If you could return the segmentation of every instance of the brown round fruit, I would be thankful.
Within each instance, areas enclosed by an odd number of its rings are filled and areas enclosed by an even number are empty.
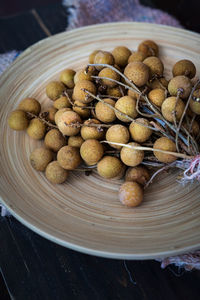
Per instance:
[[[72,124],[81,123],[82,123],[82,121],[80,117],[76,112],[72,111],[66,111],[59,117],[57,125],[59,130],[60,130],[63,135],[69,136],[73,136],[79,133],[80,129],[79,127],[77,128],[76,126],[72,126]],[[70,126],[67,126],[68,125]]]
[[[173,67],[172,71],[174,78],[175,76],[184,75],[190,78],[191,80],[196,74],[196,68],[192,61],[184,59],[184,60],[177,61]]]
[[[88,118],[90,115],[90,109],[88,108],[84,108],[88,106],[88,104],[80,102],[81,101],[75,101],[73,107],[73,111],[74,111],[79,114],[80,117],[84,119]]]
[[[48,113],[48,114],[46,119],[50,122],[54,124],[55,124],[55,114],[56,114],[58,110],[54,107],[53,106],[49,108],[45,111]]]
[[[132,122],[129,127],[130,134],[134,141],[141,143],[142,143],[148,140],[152,133],[152,130],[150,128],[146,127],[145,126],[151,126],[150,122],[147,119],[143,118],[137,118],[136,121],[138,122]],[[144,126],[143,126],[142,124],[146,125]]]
[[[72,97],[75,101],[79,101],[83,103],[89,103],[94,100],[93,99],[93,98],[87,94],[85,90],[86,90],[93,94],[94,95],[96,95],[96,87],[93,82],[92,82],[88,80],[84,80],[77,82],[77,83],[74,88]]]
[[[94,64],[103,64],[114,65],[115,61],[113,56],[110,52],[104,51],[100,51],[95,55],[94,60]],[[103,69],[105,67],[97,66],[96,65],[96,69],[99,70]]]
[[[73,170],[77,168],[81,162],[81,158],[80,156],[79,149],[75,147],[69,146],[65,146],[60,149],[57,154],[57,158],[59,165],[63,168],[67,170]]]
[[[177,101],[176,97],[169,97],[165,99],[161,107],[162,114],[167,121],[172,122],[174,121],[174,114],[176,118],[176,120],[180,120],[181,117],[183,113],[185,106],[184,102],[180,99]]]
[[[77,136],[70,136],[68,140],[68,145],[73,147],[80,148],[84,141],[84,139],[79,135]]]
[[[118,124],[112,126],[107,130],[106,135],[106,140],[110,142],[112,142],[126,144],[129,140],[130,135],[128,130],[125,126]],[[122,146],[111,144],[113,143],[109,143],[110,146],[116,149],[121,149],[122,147]]]
[[[36,115],[40,115],[39,114],[41,110],[41,106],[40,104],[36,99],[32,98],[27,98],[23,99],[20,103],[19,102],[18,109],[23,111],[32,113]]]
[[[89,63],[92,64],[94,63],[94,59],[96,54],[102,50],[96,50],[92,52],[89,56]]]
[[[143,62],[146,57],[147,57],[145,53],[141,52],[134,52],[129,56],[128,63],[135,62]]]
[[[120,75],[116,72],[113,70],[109,68],[104,68],[99,72],[98,77],[105,77],[118,81],[120,80]],[[101,79],[101,83],[102,81],[103,85],[105,85],[109,87],[114,87],[118,84],[115,82],[111,81],[108,79]]]
[[[113,57],[114,55],[115,64],[121,67],[125,67],[127,65],[128,59],[131,54],[131,52],[127,47],[123,46],[120,46],[116,47],[112,52]]]
[[[144,186],[148,181],[149,181],[150,177],[149,171],[145,167],[141,166],[138,166],[134,167],[129,167],[127,171],[126,170],[125,181],[131,181],[136,182]]]
[[[68,176],[68,171],[64,169],[59,165],[58,161],[54,161],[50,163],[49,163],[45,171],[46,178],[52,183],[55,184],[61,184],[65,182]]]
[[[120,174],[123,168],[123,165],[121,161],[117,157],[111,156],[105,156],[98,162],[97,167],[97,171],[100,176],[107,179],[116,178],[116,175],[117,177],[119,173]]]
[[[158,56],[159,52],[159,50],[158,46],[154,41],[150,40],[146,40],[142,42],[141,42],[138,47],[138,51],[142,52],[147,56]]]
[[[63,108],[71,108],[71,103],[69,101],[68,97],[64,96],[61,97],[54,101],[53,105],[55,109],[56,108],[58,110],[62,109]]]
[[[192,112],[198,115],[200,115],[200,89],[198,89],[194,91],[192,98],[190,101],[189,106]]]
[[[62,96],[62,94],[65,90],[66,89],[63,83],[58,81],[52,81],[48,83],[46,87],[46,93],[49,98],[54,101]]]
[[[168,90],[171,96],[177,96],[178,90],[182,90],[182,93],[180,94],[180,98],[186,99],[189,95],[191,91],[192,87],[192,85],[190,79],[188,77],[181,75],[179,76],[177,76],[171,79],[168,85]]]
[[[45,171],[45,170],[47,166],[53,159],[53,153],[48,149],[41,147],[40,148],[36,148],[31,154],[30,157],[30,161],[31,165],[35,170],[40,171]]]
[[[149,67],[145,64],[141,62],[130,62],[126,67],[124,71],[124,75],[136,85],[139,87],[140,87],[146,84],[149,79],[150,71],[149,72]]]
[[[30,137],[34,139],[39,140],[43,138],[44,138],[46,130],[46,127],[44,123],[40,120],[36,118],[35,118],[31,120],[29,125],[27,129],[27,133],[29,136]]]
[[[84,125],[81,129],[81,135],[84,140],[91,139],[95,139],[99,140],[103,138],[104,136],[104,130],[99,130],[98,127],[91,127],[86,125],[95,124],[100,124],[100,122],[98,120],[94,119],[89,119],[84,122],[85,127]]]
[[[119,98],[123,96],[122,94],[123,88],[122,90],[118,87],[120,86],[116,86],[112,88],[108,87],[107,89],[107,93],[108,97],[110,96],[114,97],[118,97]]]
[[[169,139],[165,137],[160,137],[162,138],[157,139],[154,144],[153,148],[156,149],[173,152],[176,152],[176,146],[174,142]],[[154,151],[154,154],[158,161],[165,163],[170,163],[176,160],[176,156],[175,156],[171,154],[163,153],[158,151]]]
[[[157,88],[166,90],[168,86],[168,82],[169,83],[164,77],[160,78],[156,78],[150,82],[148,84],[151,89],[157,89]]]
[[[116,117],[115,113],[113,109],[109,107],[105,104],[101,102],[98,102],[95,107],[95,113],[98,119],[103,122],[105,123],[109,123],[114,121],[116,118]],[[113,108],[115,105],[115,101],[109,98],[105,98],[107,99],[104,99],[104,102],[112,106]]]
[[[70,69],[67,69],[63,70],[60,74],[60,81],[64,84],[70,89],[74,88],[74,77],[76,73],[74,70]]]
[[[11,129],[18,131],[25,130],[29,125],[29,121],[27,117],[27,115],[24,111],[20,110],[16,110],[11,112],[8,118],[8,124]]]
[[[59,149],[66,145],[66,140],[64,136],[63,136],[59,130],[55,129],[51,129],[45,136],[44,142],[45,146],[55,152],[59,151]]]
[[[121,150],[120,155],[122,161],[125,165],[134,167],[135,166],[139,165],[143,160],[144,156],[144,151],[142,150],[137,150],[133,148],[129,148],[125,146],[123,146]],[[136,147],[141,146],[137,143],[131,142],[132,143],[128,143],[127,145],[132,147]]]
[[[150,71],[150,77],[153,77],[155,75],[163,76],[164,66],[162,62],[158,57],[152,56],[150,57],[148,57],[142,62],[149,67]]]
[[[82,158],[86,163],[86,164],[90,165],[94,165],[102,158],[104,151],[102,144],[98,141],[94,139],[88,139],[82,144],[80,150],[80,154]]]
[[[122,204],[129,207],[135,207],[139,205],[140,205],[143,200],[143,191],[140,185],[136,182],[126,182],[122,184],[119,190],[119,199]]]
[[[151,90],[148,95],[149,100],[154,104],[157,106],[161,107],[163,102],[164,102],[165,98],[165,90],[160,88],[156,88],[156,89]]]
[[[91,81],[94,79],[91,77],[92,73],[91,72],[87,72],[87,74],[85,69],[80,69],[82,70],[77,71],[75,77],[74,75],[74,80],[75,86],[79,81],[86,80]]]
[[[57,126],[58,124],[58,122],[60,117],[64,112],[68,111],[72,111],[71,108],[61,108],[63,109],[59,109],[56,113],[55,116],[54,120],[55,118],[55,122]]]
[[[136,117],[138,114],[136,108],[136,100],[133,98],[129,96],[124,96],[117,100],[117,101],[115,104],[115,108],[121,112],[127,115],[132,118],[136,118]],[[120,120],[124,122],[130,122],[130,121],[126,116],[119,114],[121,113],[116,112],[116,117]]]

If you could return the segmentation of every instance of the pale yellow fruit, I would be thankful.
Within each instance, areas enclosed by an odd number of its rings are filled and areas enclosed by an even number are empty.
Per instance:
[[[118,81],[120,80],[120,75],[116,72],[113,70],[109,68],[104,68],[99,72],[98,77],[105,77]],[[118,84],[117,83],[112,81],[108,79],[101,79],[102,84],[107,86],[110,87],[114,87]]]
[[[49,98],[54,101],[62,96],[63,91],[64,92],[66,88],[62,82],[56,81],[52,81],[48,83],[46,87],[46,93]]]
[[[129,57],[131,54],[131,52],[127,47],[123,46],[120,46],[116,47],[112,52],[113,57],[114,55],[115,64],[121,67],[125,67],[127,65]]]
[[[116,119],[116,117],[115,113],[113,109],[109,107],[105,104],[101,102],[98,102],[95,107],[95,113],[98,119],[103,122],[105,123],[109,123],[112,122]],[[104,102],[107,103],[113,107],[115,106],[115,101],[109,98],[104,99]]]
[[[46,127],[44,123],[40,120],[36,118],[35,118],[31,120],[27,129],[27,133],[29,136],[30,137],[34,139],[39,140],[43,138],[44,138],[46,130]]]
[[[134,141],[141,143],[142,143],[148,140],[152,133],[152,130],[150,128],[146,127],[144,127],[147,126],[151,127],[151,125],[149,121],[147,119],[143,118],[137,118],[136,121],[138,122],[132,122],[129,127],[130,134]],[[142,124],[146,125],[144,126],[142,125]]]
[[[138,114],[136,108],[136,100],[133,98],[129,96],[124,96],[117,100],[117,101],[115,104],[115,108],[121,112],[127,115],[132,118],[136,118]],[[124,122],[130,122],[130,120],[125,116],[117,112],[116,113],[116,117],[120,120]]]
[[[74,70],[70,69],[67,69],[63,70],[60,74],[60,81],[65,84],[69,89],[70,87],[70,89],[74,87],[74,77],[76,73]]]
[[[90,165],[94,165],[102,158],[104,151],[102,144],[98,141],[94,139],[88,139],[82,144],[80,150],[80,154],[82,158],[86,163],[86,164]]]
[[[180,94],[180,98],[186,99],[189,95],[191,91],[192,87],[192,85],[191,80],[187,77],[182,75],[174,77],[170,80],[168,86],[168,90],[171,96],[177,96],[178,90],[182,89],[182,93]]]
[[[98,162],[97,167],[97,171],[98,173],[101,177],[109,179],[114,178],[122,171],[123,167],[123,165],[121,161],[117,157],[111,156],[105,156]]]
[[[120,154],[121,159],[124,164],[128,166],[132,166],[133,167],[138,165],[143,161],[144,155],[144,151],[142,150],[138,150],[134,149],[134,147],[136,147],[141,146],[137,143],[132,142],[130,143],[126,144],[133,147],[133,148],[129,148],[125,146],[122,147]]]
[[[28,120],[26,112],[25,112],[21,110],[16,110],[11,112],[8,118],[8,124],[11,129],[18,131],[25,130],[29,125],[29,120]]]
[[[129,140],[130,135],[128,130],[125,126],[118,124],[112,126],[107,130],[106,135],[106,140],[110,142],[112,142],[126,144]],[[122,146],[111,144],[113,143],[109,143],[110,146],[116,149],[121,149],[122,147]]]
[[[36,115],[40,115],[39,114],[41,110],[41,106],[40,104],[36,99],[32,98],[27,98],[23,99],[20,103],[19,102],[18,109],[23,111],[32,113]]]
[[[164,102],[165,98],[165,90],[160,88],[156,88],[156,89],[151,90],[148,95],[149,100],[154,104],[157,106],[161,107],[163,102]]]
[[[85,126],[82,126],[81,131],[81,135],[84,140],[91,139],[95,139],[99,140],[103,138],[104,136],[104,131],[103,129],[99,130],[100,126],[99,128],[95,127],[91,127],[86,125],[95,124],[100,124],[100,122],[98,120],[94,119],[88,119],[90,120],[86,120],[84,123]]]
[[[67,111],[71,111],[71,108],[61,108],[63,109],[59,109],[56,113],[54,118],[55,120],[56,125],[58,125],[58,122],[60,117],[63,113]]]
[[[176,152],[176,146],[174,142],[169,139],[165,137],[160,137],[162,138],[157,139],[154,144],[153,148],[156,149],[173,152]],[[176,160],[177,159],[175,155],[164,153],[158,151],[154,151],[154,154],[157,159],[161,162],[166,163],[170,163]]]
[[[113,56],[110,52],[106,51],[101,51],[97,52],[97,53],[94,58],[94,64],[103,64],[114,65],[115,61]],[[96,65],[96,69],[99,70],[103,69],[105,67],[97,66]]]
[[[75,126],[71,126],[73,124],[82,123],[82,121],[80,117],[76,112],[71,111],[67,111],[62,114],[61,115],[58,120],[58,128],[61,132],[64,135],[69,136],[73,136],[79,133],[80,129],[78,126],[78,128]],[[69,125],[71,125],[70,126],[66,126]]]
[[[176,97],[169,97],[165,99],[161,107],[162,114],[167,121],[172,122],[174,121],[174,119],[173,115],[175,114],[176,120],[180,120],[181,117],[183,113],[185,106],[184,102],[180,99],[176,100]]]

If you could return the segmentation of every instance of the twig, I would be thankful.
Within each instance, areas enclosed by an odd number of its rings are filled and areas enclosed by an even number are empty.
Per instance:
[[[26,112],[27,115],[33,118],[35,118],[41,120],[42,122],[50,127],[58,129],[58,127],[50,122],[41,117],[34,114],[30,112]]]
[[[102,95],[96,95],[103,98],[117,99],[117,101],[120,97],[113,96],[109,95],[104,95],[100,94]]]
[[[173,119],[174,123],[174,125],[177,131],[177,125],[176,114],[176,110],[178,102],[180,98],[180,96],[183,92],[183,91],[182,87],[181,89],[178,89],[176,99],[174,110],[172,112]],[[179,151],[178,138],[179,137],[177,134],[175,140],[176,148],[177,152],[181,152]],[[189,142],[188,143],[189,145]]]
[[[71,105],[74,106],[74,102],[69,96],[68,92],[66,91],[63,92],[64,96],[66,96]]]
[[[65,121],[64,124],[69,127],[77,128],[86,127],[96,127],[97,129],[100,128],[110,128],[110,127],[114,125],[112,124],[100,124],[92,123],[92,122],[87,124],[83,124],[78,122],[69,124],[68,125]]]

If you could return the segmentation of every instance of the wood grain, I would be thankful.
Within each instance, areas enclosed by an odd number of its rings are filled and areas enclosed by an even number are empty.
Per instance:
[[[166,67],[166,75],[170,78],[170,70],[174,62],[182,58],[191,59],[199,70],[200,39],[198,34],[170,27],[139,23],[115,23],[87,27],[60,34],[43,40],[29,48],[21,55],[3,75],[0,80],[1,92],[0,110],[1,118],[0,124],[2,129],[0,133],[1,142],[0,149],[1,156],[0,165],[1,170],[0,185],[0,193],[2,201],[16,218],[33,230],[45,237],[64,246],[86,253],[107,257],[130,259],[143,259],[167,256],[192,250],[200,247],[200,215],[199,188],[196,184],[184,187],[176,183],[176,174],[172,173],[159,179],[146,191],[145,200],[142,206],[134,209],[122,207],[117,198],[120,181],[112,181],[104,180],[96,174],[88,177],[81,173],[71,173],[67,184],[54,186],[47,181],[42,173],[34,172],[29,163],[29,153],[41,143],[29,139],[25,133],[13,132],[7,127],[7,118],[9,113],[16,108],[21,99],[27,96],[36,97],[41,103],[43,107],[51,105],[45,94],[45,86],[50,80],[58,78],[60,71],[67,67],[77,70],[87,63],[87,56],[95,49],[111,50],[118,45],[125,45],[134,50],[143,39],[154,39],[160,46],[161,57]]]

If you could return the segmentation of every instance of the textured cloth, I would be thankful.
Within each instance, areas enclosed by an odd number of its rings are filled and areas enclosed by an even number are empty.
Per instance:
[[[69,26],[66,28],[69,29],[89,25],[107,22],[128,21],[147,22],[174,26],[181,27],[180,23],[174,18],[158,9],[152,9],[139,4],[139,0],[125,0],[121,1],[117,0],[64,0],[63,4],[67,6],[68,10],[70,10]],[[200,251],[195,251],[197,252],[166,258],[161,261],[161,267],[163,268],[170,264],[174,264],[179,267],[183,267],[187,270],[190,270],[194,268],[200,269]],[[10,64],[20,53],[14,50],[4,54],[0,54],[0,75]],[[0,203],[1,211],[1,215],[4,216],[9,215],[9,213]],[[71,5],[70,9],[68,9],[69,5]]]

